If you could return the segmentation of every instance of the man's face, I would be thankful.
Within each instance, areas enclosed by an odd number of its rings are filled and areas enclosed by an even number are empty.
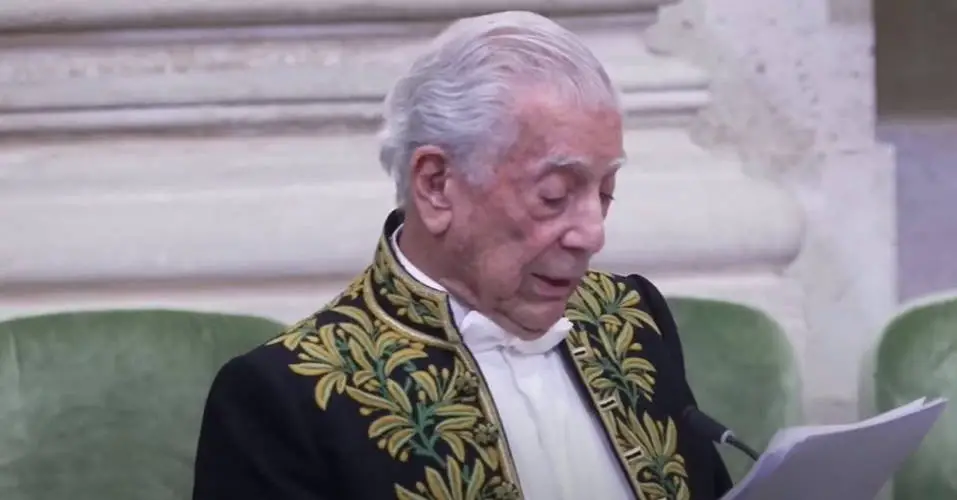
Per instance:
[[[615,187],[615,176],[623,155],[621,117],[616,109],[586,110],[549,93],[526,92],[520,96],[518,113],[520,125],[518,142],[494,169],[491,178],[477,186],[463,184],[449,193],[452,217],[446,240],[451,254],[457,256],[458,278],[470,293],[474,305],[492,313],[491,317],[517,334],[530,339],[550,328],[563,314],[567,301],[588,268],[590,259],[604,245],[604,223]],[[450,289],[455,292],[456,284],[451,282]]]

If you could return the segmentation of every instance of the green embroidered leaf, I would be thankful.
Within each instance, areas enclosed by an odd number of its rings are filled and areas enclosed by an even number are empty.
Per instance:
[[[318,331],[321,342],[319,343],[327,349],[335,349],[336,344],[335,325],[331,324],[327,325],[323,325]],[[305,351],[309,353],[309,348],[316,344],[307,343],[303,343],[302,346]],[[336,352],[336,356],[341,362],[341,358]]]
[[[661,440],[661,436],[660,429],[656,426],[656,422],[651,418],[650,414],[644,412],[642,425],[647,432],[650,439],[651,447],[655,454],[662,454],[664,451],[663,444]]]
[[[305,327],[301,323],[288,330],[287,332],[267,342],[266,345],[274,345],[280,342],[288,350],[293,351],[297,349],[301,341],[312,333],[314,333],[314,329]]]
[[[411,376],[418,384],[419,388],[423,390],[430,401],[435,402],[439,400],[438,389],[434,377],[426,371],[416,371],[411,374]]]
[[[435,414],[438,416],[461,416],[482,417],[482,411],[477,407],[461,404],[448,404],[440,407],[435,410]]]
[[[291,370],[295,373],[305,376],[319,376],[324,375],[334,370],[334,368],[324,363],[307,362],[290,365]]]
[[[677,452],[677,430],[671,418],[668,418],[666,424],[658,424],[660,425],[664,425],[664,440],[662,450],[663,454],[672,455]]]
[[[687,477],[687,473],[683,464],[684,463],[679,462],[676,460],[672,460],[665,464],[662,470],[666,475],[673,476]]]
[[[476,462],[474,471],[473,471],[472,476],[468,481],[468,488],[464,497],[464,500],[477,500],[481,498],[480,494],[482,486],[486,483],[486,474],[482,462]]]
[[[447,460],[447,473],[450,498],[458,500],[462,498],[462,493],[464,485],[461,468],[458,462],[450,457]]]
[[[333,309],[333,311],[344,315],[353,319],[364,332],[370,332],[374,330],[371,318],[369,316],[364,310],[351,306],[338,306]]]
[[[605,295],[598,281],[599,277],[598,273],[591,272],[586,275],[582,282],[587,289],[585,294],[590,295],[596,295],[603,298],[608,299],[612,298],[615,294]]]
[[[374,371],[375,369],[371,362],[369,361],[366,350],[357,342],[355,338],[351,338],[347,343],[349,350],[351,359],[363,370],[370,371]]]
[[[634,331],[630,324],[625,324],[617,334],[615,346],[615,353],[623,358],[626,353],[628,352],[630,347],[634,341]]]
[[[369,331],[363,329],[357,324],[344,322],[337,324],[347,335],[351,343],[358,342],[361,346],[362,349],[370,353],[375,352],[375,345],[372,341]]]
[[[444,483],[442,476],[433,468],[430,467],[426,469],[426,484],[427,484],[432,497],[438,500],[454,500],[452,494]]]
[[[326,409],[333,389],[340,395],[346,387],[346,375],[341,372],[332,372],[319,379],[316,384],[314,392],[317,405],[324,410]]]
[[[378,418],[370,425],[369,432],[369,437],[374,439],[400,428],[410,428],[410,422],[405,418],[395,415],[385,415]]]
[[[599,366],[595,366],[593,365],[585,367],[583,371],[586,382],[590,384],[596,379],[603,375],[603,369]]]
[[[582,300],[586,304],[588,309],[587,312],[589,316],[590,321],[593,321],[598,318],[601,314],[601,306],[597,300],[594,295],[586,293],[581,293]]]
[[[346,393],[358,403],[363,406],[374,409],[386,411],[394,413],[398,413],[400,409],[398,405],[390,401],[383,398],[352,387],[346,387]]]
[[[320,361],[330,365],[340,367],[344,365],[344,361],[337,351],[327,346],[309,342],[303,342],[299,346],[307,356],[312,360]]]
[[[650,328],[660,335],[661,333],[656,323],[651,315],[645,311],[635,308],[630,308],[628,309],[624,309],[621,313],[624,318],[630,323],[636,326],[641,327],[646,326]]]
[[[427,358],[427,354],[422,350],[410,348],[405,348],[394,353],[390,356],[385,365],[385,373],[390,374],[395,368],[415,359]]]
[[[617,332],[626,322],[622,320],[619,316],[609,314],[605,314],[600,317],[600,322],[601,326],[605,329],[613,332]]]
[[[465,443],[459,436],[454,433],[446,433],[442,435],[442,439],[447,443],[456,459],[461,461],[465,459]]]
[[[678,491],[674,498],[677,500],[691,500],[690,491],[685,481],[678,481]]]
[[[632,356],[625,359],[622,363],[623,372],[655,372],[656,369],[652,363],[646,359]]]
[[[476,417],[453,417],[444,419],[436,425],[436,431],[440,433],[445,433],[450,431],[463,430],[467,430],[471,428],[476,424]]]
[[[412,492],[406,489],[400,485],[395,485],[396,492],[396,496],[397,500],[430,500],[430,499],[421,495]]]
[[[469,444],[479,455],[482,461],[489,466],[490,470],[498,470],[499,466],[499,457],[496,448],[479,445],[475,440],[473,435],[464,432],[461,436],[463,440]]]
[[[609,299],[613,299],[616,295],[616,289],[610,277],[606,274],[599,274],[599,280],[601,288],[601,294],[605,297]]]
[[[610,380],[603,378],[598,378],[591,383],[592,387],[598,390],[610,390],[617,389],[618,385]]]
[[[390,455],[394,457],[398,455],[400,451],[415,434],[415,430],[408,428],[404,428],[396,431],[388,438],[386,449]]]
[[[580,309],[574,308],[568,308],[565,312],[565,316],[569,321],[574,322],[587,322],[591,319],[583,313]]]
[[[667,490],[659,484],[655,482],[643,482],[640,487],[647,499],[662,500],[670,499]]]
[[[410,422],[408,420],[397,415],[383,415],[373,421],[369,428],[369,437],[374,439],[383,435],[394,431],[398,429],[411,428]]]
[[[388,379],[386,382],[387,391],[393,402],[398,405],[404,415],[411,415],[412,411],[412,404],[403,388],[394,379]]]
[[[361,387],[365,385],[369,382],[374,380],[376,375],[372,370],[359,370],[353,374],[353,385],[357,387]]]

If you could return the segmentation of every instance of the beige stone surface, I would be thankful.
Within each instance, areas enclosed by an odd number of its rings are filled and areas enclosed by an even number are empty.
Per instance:
[[[687,0],[663,10],[660,23],[653,29],[652,46],[662,52],[677,55],[710,71],[714,100],[694,126],[694,137],[709,148],[737,152],[751,176],[773,179],[800,199],[807,218],[807,232],[801,254],[787,274],[802,284],[807,328],[804,377],[811,420],[854,419],[860,374],[855,369],[867,348],[876,341],[881,325],[894,313],[897,294],[896,269],[895,166],[892,151],[875,139],[874,35],[858,0],[761,0],[733,2]]]
[[[0,104],[0,231],[18,236],[0,241],[0,317],[65,308],[176,306],[259,313],[291,321],[314,310],[367,261],[384,214],[392,205],[392,187],[377,166],[374,136],[384,92],[431,35],[455,15],[506,8],[502,1],[324,2],[285,0],[264,4],[242,0],[121,2],[117,0],[32,2],[13,0],[0,9]],[[893,157],[874,137],[873,36],[851,0],[689,0],[667,7],[650,34],[644,32],[656,17],[659,1],[509,1],[507,8],[545,8],[592,46],[622,90],[628,116],[628,165],[609,224],[608,246],[595,265],[651,275],[667,293],[728,299],[760,307],[785,324],[804,371],[812,419],[851,419],[857,392],[858,374],[851,370],[894,300]],[[90,31],[57,29],[85,25],[113,28]]]
[[[591,0],[586,3],[579,0],[325,0],[272,0],[268,2],[248,0],[144,0],[133,2],[126,0],[49,0],[39,3],[33,0],[6,0],[0,6],[0,28],[19,30],[44,27],[97,26],[134,26],[179,24],[184,25],[233,23],[254,23],[258,24],[394,20],[398,19],[447,18],[501,10],[529,10],[546,12],[553,15],[598,12],[630,12],[652,9],[669,0]]]

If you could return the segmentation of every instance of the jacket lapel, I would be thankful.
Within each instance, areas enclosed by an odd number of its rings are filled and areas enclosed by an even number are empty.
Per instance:
[[[675,424],[669,417],[657,420],[653,417],[655,393],[658,370],[646,356],[644,342],[659,342],[660,332],[651,315],[641,307],[641,298],[636,290],[625,283],[623,279],[602,273],[590,272],[569,302],[565,315],[575,325],[564,344],[565,358],[588,395],[637,498],[650,499],[689,500],[690,496],[683,457],[677,453],[677,432]]]

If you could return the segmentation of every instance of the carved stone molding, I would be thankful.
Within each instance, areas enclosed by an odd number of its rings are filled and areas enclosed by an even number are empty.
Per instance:
[[[0,40],[0,133],[8,137],[84,133],[212,130],[249,131],[296,128],[322,131],[330,128],[373,129],[380,118],[380,104],[389,87],[442,25],[393,22],[364,27],[358,32],[322,26],[262,29],[252,28],[156,33],[67,34]],[[679,61],[654,55],[644,49],[640,31],[641,13],[613,16],[601,12],[590,16],[557,19],[579,33],[605,63],[610,74],[620,87],[631,126],[688,122],[709,100],[707,75]]]
[[[0,234],[18,235],[0,240],[0,281],[9,285],[50,284],[93,281],[120,282],[197,278],[220,279],[262,279],[279,276],[336,276],[353,274],[366,266],[384,215],[392,207],[393,185],[376,167],[374,143],[368,135],[319,140],[307,137],[269,138],[246,142],[233,139],[117,142],[106,148],[86,143],[27,148],[8,148],[0,154],[6,172],[0,181]],[[781,271],[794,257],[804,232],[799,208],[773,185],[743,181],[735,170],[718,168],[708,172],[695,168],[653,172],[630,166],[618,180],[620,195],[607,224],[607,245],[595,264],[618,271],[640,269],[672,272]],[[644,143],[647,152],[655,146]]]
[[[652,10],[670,0],[594,0],[587,2],[576,0],[482,0],[460,1],[436,0],[273,0],[266,2],[251,0],[142,0],[134,2],[125,0],[47,0],[41,3],[34,0],[5,0],[0,7],[0,29],[15,31],[97,27],[188,26],[203,25],[347,22],[438,18],[443,19],[503,10],[531,10],[550,15],[574,15],[594,12],[623,13]]]

